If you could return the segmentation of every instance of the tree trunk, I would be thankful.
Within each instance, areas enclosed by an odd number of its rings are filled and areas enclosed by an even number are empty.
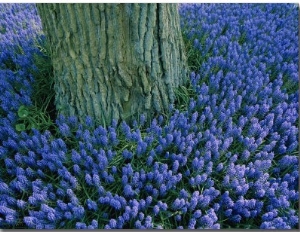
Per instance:
[[[183,84],[187,78],[187,68],[183,42],[180,27],[178,10],[176,4],[37,4],[38,9],[46,37],[50,43],[53,63],[56,95],[55,102],[58,112],[66,116],[77,115],[82,122],[88,114],[102,123],[110,124],[112,119],[121,120],[130,120],[135,116],[143,113],[148,117],[157,112],[162,113],[167,111],[170,103],[174,103],[174,88]]]

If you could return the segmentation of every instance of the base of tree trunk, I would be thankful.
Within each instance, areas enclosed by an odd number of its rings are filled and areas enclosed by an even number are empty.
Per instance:
[[[164,113],[168,111],[169,105],[175,101],[174,88],[184,84],[187,79],[187,68],[183,42],[180,28],[177,4],[37,4],[38,10],[41,17],[45,34],[51,45],[55,79],[56,105],[58,111],[66,116],[78,116],[80,121],[84,121],[85,117],[88,115],[106,125],[111,123],[113,119],[130,121],[141,113],[149,117],[156,113]]]

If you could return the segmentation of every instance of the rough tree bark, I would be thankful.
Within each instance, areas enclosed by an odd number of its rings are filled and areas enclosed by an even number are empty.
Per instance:
[[[174,88],[183,84],[187,78],[187,68],[183,42],[180,27],[177,4],[153,4],[37,4],[38,10],[46,37],[50,43],[54,72],[56,97],[55,102],[58,112],[67,116],[76,115],[82,122],[87,114],[103,123],[110,124],[112,119],[121,120],[131,120],[134,116],[144,113],[148,117],[157,112],[164,113],[168,108],[170,103],[174,103]]]

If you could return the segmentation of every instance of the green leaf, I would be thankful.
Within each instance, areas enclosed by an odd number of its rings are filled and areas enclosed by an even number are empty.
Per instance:
[[[30,129],[38,129],[39,131],[40,128],[37,124],[33,123],[30,125]]]
[[[22,106],[19,107],[18,112],[18,116],[21,118],[26,118],[28,116],[29,112],[26,107],[22,105]]]
[[[20,131],[25,131],[26,127],[25,128],[25,124],[16,124],[16,126],[15,127],[17,131],[22,132]]]

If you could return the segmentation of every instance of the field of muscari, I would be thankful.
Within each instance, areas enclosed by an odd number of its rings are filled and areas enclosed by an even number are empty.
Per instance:
[[[122,228],[192,229],[201,228],[226,229],[230,228],[291,229],[299,228],[298,214],[299,208],[298,105],[298,7],[294,4],[182,4],[179,9],[182,28],[190,70],[190,84],[176,89],[177,98],[168,115],[159,116],[148,123],[141,115],[132,125],[114,123],[106,128],[95,124],[88,116],[85,124],[78,124],[76,117],[64,118],[53,113],[53,82],[51,70],[51,62],[35,4],[0,4],[0,217],[0,228],[67,228],[71,229]]]

